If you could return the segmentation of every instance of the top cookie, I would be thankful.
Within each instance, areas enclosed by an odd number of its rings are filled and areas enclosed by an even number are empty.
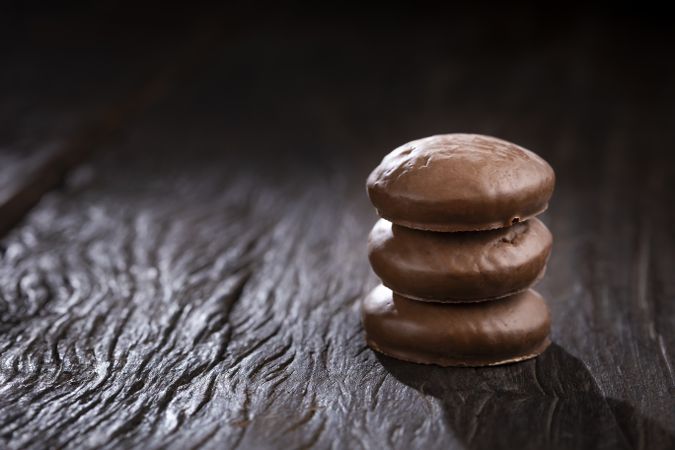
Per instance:
[[[505,227],[537,215],[546,209],[554,187],[555,175],[549,164],[536,154],[512,143],[492,137],[472,134],[444,134],[412,141],[399,147],[386,156],[368,177],[367,185],[368,195],[380,216],[394,223],[407,227],[425,230],[446,232],[483,230]]]

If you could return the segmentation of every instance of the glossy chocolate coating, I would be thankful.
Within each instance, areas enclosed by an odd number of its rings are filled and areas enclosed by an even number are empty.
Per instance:
[[[543,274],[552,247],[552,235],[539,219],[534,218],[511,227],[479,232],[444,233],[415,230],[395,225],[383,219],[376,223],[369,236],[368,251],[371,266],[385,286],[406,297],[427,301],[463,302],[488,300],[512,294],[526,289]]]
[[[411,228],[438,231],[472,231],[499,228],[523,221],[544,211],[552,194],[555,180],[554,172],[547,162],[532,152],[509,142],[492,137],[469,134],[447,134],[434,136],[410,142],[399,147],[386,156],[370,175],[367,182],[368,195],[380,216],[394,223]]]
[[[445,366],[483,366],[509,363],[534,357],[544,351],[549,344],[550,319],[548,309],[542,297],[531,289],[518,294],[494,301],[479,303],[445,304],[414,301],[393,293],[389,289],[380,284],[363,300],[362,315],[368,345],[373,349],[392,357],[412,362]]]

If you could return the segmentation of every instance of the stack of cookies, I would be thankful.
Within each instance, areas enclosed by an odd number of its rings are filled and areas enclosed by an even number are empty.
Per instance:
[[[399,147],[385,157],[367,179],[368,195],[381,217],[370,233],[368,248],[370,263],[382,282],[363,301],[362,314],[368,345],[378,352],[407,361],[445,366],[479,366],[503,364],[535,357],[549,346],[550,318],[546,304],[540,295],[530,288],[544,273],[552,244],[552,236],[544,224],[535,217],[546,209],[554,188],[555,176],[551,167],[536,154],[514,144],[488,136],[465,134],[447,134],[416,140]]]

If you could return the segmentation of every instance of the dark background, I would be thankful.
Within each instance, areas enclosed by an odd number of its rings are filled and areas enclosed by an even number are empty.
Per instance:
[[[675,67],[673,18],[654,2],[590,5],[554,3],[548,5],[471,3],[362,6],[295,4],[272,7],[252,4],[103,2],[9,2],[0,7],[0,340],[0,446],[12,448],[197,448],[673,448],[675,428],[673,355],[675,312]],[[535,360],[497,368],[465,369],[418,366],[376,355],[365,346],[357,303],[377,282],[366,261],[365,239],[376,218],[363,189],[367,174],[389,150],[409,140],[446,131],[496,135],[538,152],[556,169],[557,189],[544,219],[556,239],[547,274],[537,288],[547,299],[553,315],[552,347]]]

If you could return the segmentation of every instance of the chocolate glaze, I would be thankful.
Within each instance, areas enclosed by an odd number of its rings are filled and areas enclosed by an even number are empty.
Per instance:
[[[368,251],[372,268],[386,286],[398,293],[417,300],[456,302],[490,300],[525,290],[543,274],[552,247],[552,235],[539,219],[534,218],[511,227],[479,232],[441,233],[416,230],[394,225],[382,218],[376,223],[369,236]]]
[[[446,304],[414,301],[393,293],[383,285],[379,285],[363,300],[362,315],[368,345],[375,350],[395,358],[417,363],[445,366],[480,366],[504,364],[534,357],[544,351],[549,344],[550,319],[548,309],[542,297],[531,289],[518,294],[490,302],[480,303]]]
[[[437,231],[469,231],[499,228],[523,221],[544,211],[553,192],[555,177],[553,170],[544,160],[532,152],[509,142],[492,137],[470,134],[447,134],[434,136],[410,142],[396,149],[386,156],[370,175],[367,182],[368,194],[379,215],[397,224],[412,228]]]

